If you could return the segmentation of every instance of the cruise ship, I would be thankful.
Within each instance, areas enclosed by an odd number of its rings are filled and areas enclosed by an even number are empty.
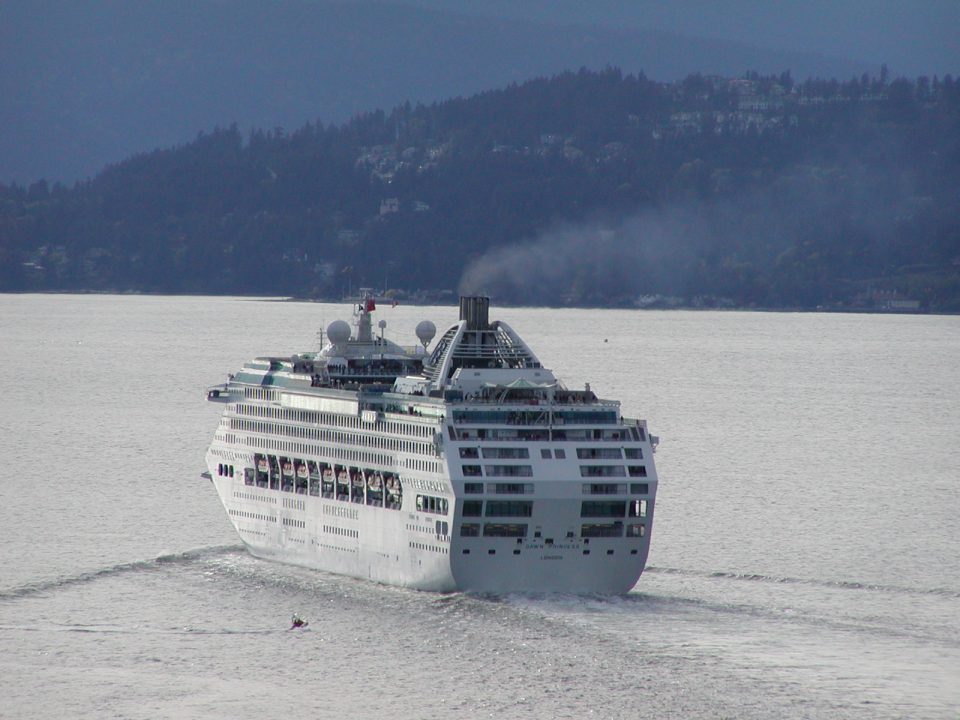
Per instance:
[[[368,293],[353,305],[354,325],[339,319],[328,326],[320,351],[250,360],[225,383],[207,390],[208,400],[225,405],[206,457],[207,473],[241,541],[254,556],[383,583],[434,592],[624,594],[636,584],[648,558],[657,486],[653,455],[657,442],[644,421],[621,416],[619,401],[601,399],[589,388],[567,389],[505,321],[489,321],[489,297],[461,297],[458,321],[438,338],[435,325],[426,319],[415,328],[419,343],[404,347],[384,338],[384,321],[374,333],[372,317],[379,299]]]

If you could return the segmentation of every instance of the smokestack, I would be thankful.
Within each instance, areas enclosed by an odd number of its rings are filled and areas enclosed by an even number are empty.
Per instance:
[[[487,330],[489,326],[489,297],[483,296],[462,296],[460,299],[460,320],[465,320],[467,323],[467,330],[474,331],[478,331]]]

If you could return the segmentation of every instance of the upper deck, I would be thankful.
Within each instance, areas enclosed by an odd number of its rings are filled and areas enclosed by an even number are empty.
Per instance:
[[[488,298],[461,298],[460,320],[443,334],[432,349],[427,349],[436,331],[432,323],[422,321],[416,331],[423,347],[402,347],[382,337],[373,336],[371,315],[376,303],[370,296],[355,308],[356,332],[352,335],[347,323],[337,320],[327,328],[327,343],[320,352],[301,353],[287,357],[260,357],[248,362],[229,382],[213,390],[210,399],[222,402],[238,401],[273,402],[284,406],[357,415],[369,414],[370,419],[387,414],[446,421],[450,440],[475,437],[489,428],[489,439],[646,441],[645,422],[621,418],[619,401],[598,398],[588,385],[582,390],[567,389],[505,322],[488,320]]]

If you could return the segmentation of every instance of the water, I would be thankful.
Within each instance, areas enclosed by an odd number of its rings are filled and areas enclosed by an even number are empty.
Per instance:
[[[209,483],[197,477],[220,407],[203,402],[204,390],[254,355],[311,349],[319,327],[346,315],[343,307],[240,299],[83,296],[0,296],[0,452],[6,470],[0,478],[0,718],[256,718],[289,716],[434,718],[957,718],[960,713],[960,559],[956,543],[960,501],[956,432],[960,419],[960,317],[496,309],[490,314],[508,321],[572,388],[588,382],[599,395],[621,399],[627,415],[646,417],[663,441],[657,456],[661,481],[649,568],[629,597],[619,598],[436,595],[396,589],[259,561],[243,552]],[[455,308],[381,309],[392,339],[412,344],[417,321],[432,318],[441,330],[455,320]],[[293,611],[311,621],[307,631],[287,631]]]

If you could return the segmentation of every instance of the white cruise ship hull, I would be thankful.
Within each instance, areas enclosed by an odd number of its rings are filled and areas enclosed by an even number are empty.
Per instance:
[[[625,594],[637,583],[647,560],[654,507],[652,492],[644,494],[643,535],[608,537],[582,537],[584,522],[582,511],[584,497],[580,478],[546,480],[530,484],[535,491],[523,497],[535,507],[531,516],[523,518],[526,537],[503,537],[462,534],[464,525],[487,525],[484,518],[462,517],[465,494],[458,499],[453,488],[465,484],[438,479],[418,480],[434,488],[444,485],[451,512],[441,517],[449,533],[437,534],[439,515],[416,510],[413,478],[400,476],[407,487],[400,510],[245,484],[243,469],[252,468],[252,454],[240,448],[223,446],[208,456],[210,473],[224,507],[245,547],[256,557],[387,584],[432,592]],[[235,459],[234,477],[219,475],[225,455]],[[534,476],[558,471],[545,462],[535,464]],[[516,518],[497,519],[500,526]],[[569,454],[577,454],[572,443]]]
[[[207,399],[225,406],[206,458],[208,474],[240,539],[254,556],[377,582],[435,592],[624,594],[636,584],[647,560],[658,481],[652,457],[657,441],[648,434],[645,422],[622,417],[617,401],[599,399],[590,389],[567,390],[505,322],[488,322],[486,298],[461,299],[461,321],[446,331],[431,354],[410,352],[372,335],[370,314],[376,303],[369,298],[359,306],[356,338],[341,320],[328,327],[329,344],[319,353],[253,359],[224,385],[210,390]],[[420,323],[418,334],[425,347],[435,329]]]
[[[247,486],[237,478],[214,478],[217,492],[240,538],[250,553],[260,558],[397,586],[436,592],[449,592],[458,589],[450,570],[449,542],[444,543],[425,533],[411,531],[405,526],[413,521],[400,512],[305,495],[297,495]]]

